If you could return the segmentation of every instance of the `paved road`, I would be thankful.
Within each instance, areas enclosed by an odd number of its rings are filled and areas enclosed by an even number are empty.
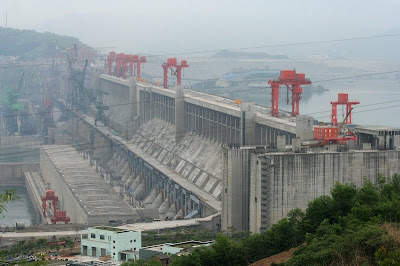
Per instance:
[[[117,227],[119,228],[128,230],[139,231],[148,231],[169,228],[181,227],[195,225],[199,224],[200,221],[210,221],[213,217],[219,215],[214,213],[214,215],[202,218],[184,220],[162,221],[147,223],[140,223],[128,224]],[[72,231],[56,231],[54,232],[14,232],[0,233],[0,236],[4,238],[14,238],[37,237],[51,237],[55,235],[58,236],[75,236],[76,234],[80,235],[80,232]]]

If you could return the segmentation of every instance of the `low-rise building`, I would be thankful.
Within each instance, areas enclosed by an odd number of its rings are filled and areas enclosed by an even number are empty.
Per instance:
[[[114,227],[102,226],[92,227],[86,231],[81,231],[81,254],[98,258],[100,259],[116,261],[126,261],[137,260],[139,257],[139,250],[141,247],[141,232],[127,230]]]
[[[210,246],[215,241],[200,241],[191,240],[187,241],[178,243],[167,243],[144,247],[140,249],[139,254],[141,259],[149,259],[153,257],[154,256],[158,256],[161,260],[166,258],[162,257],[159,256],[163,254],[170,255],[188,253],[193,249],[198,247],[205,246]]]

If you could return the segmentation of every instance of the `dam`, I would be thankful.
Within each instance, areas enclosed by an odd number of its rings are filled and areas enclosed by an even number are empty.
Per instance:
[[[335,181],[350,182],[361,185],[364,178],[376,182],[378,174],[391,175],[399,171],[398,154],[400,130],[382,128],[377,134],[359,130],[362,142],[345,145],[327,145],[323,147],[307,148],[302,144],[313,138],[314,119],[310,116],[293,116],[288,112],[278,110],[279,117],[271,115],[271,108],[196,91],[180,86],[166,88],[131,77],[126,79],[107,74],[94,72],[91,81],[91,89],[102,95],[107,106],[104,110],[105,120],[98,120],[99,108],[92,105],[84,111],[73,107],[66,96],[68,89],[68,76],[63,77],[60,97],[53,101],[62,114],[55,127],[50,129],[47,142],[40,150],[40,169],[28,178],[39,195],[51,188],[59,198],[58,210],[66,212],[72,223],[87,224],[106,224],[113,220],[129,223],[158,220],[175,220],[213,217],[213,222],[223,230],[233,227],[239,230],[257,232],[268,228],[294,208],[304,208],[308,202],[314,198],[328,193]],[[366,170],[357,173],[350,161],[355,162]],[[37,206],[40,213],[40,196],[36,196]],[[389,145],[374,145],[388,140]],[[381,167],[373,164],[376,159]],[[41,217],[42,222],[46,223],[46,217]],[[381,137],[384,131],[391,132]]]

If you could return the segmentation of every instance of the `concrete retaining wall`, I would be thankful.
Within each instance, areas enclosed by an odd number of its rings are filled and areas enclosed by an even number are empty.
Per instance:
[[[27,146],[25,145],[38,147],[43,143],[44,139],[42,137],[34,136],[1,136],[0,139],[0,147],[5,148],[3,147],[16,146]]]
[[[32,172],[37,171],[38,167],[38,163],[3,163],[5,164],[0,164],[0,186],[21,186],[25,185],[24,172]]]
[[[84,224],[88,224],[88,219],[87,215],[81,206],[68,187],[64,182],[62,178],[47,155],[44,152],[42,148],[40,151],[40,169],[43,177],[46,182],[50,184],[50,188],[54,190],[56,195],[59,199],[60,209],[62,210],[66,210],[67,214],[71,219],[71,223]]]
[[[267,228],[286,216],[290,210],[297,208],[305,209],[310,201],[322,195],[328,195],[336,182],[345,183],[352,183],[359,187],[368,180],[375,184],[379,174],[389,177],[396,173],[400,173],[400,151],[355,151],[351,152],[337,152],[302,154],[291,153],[287,154],[280,153],[252,156],[251,165],[250,208],[250,230],[257,233],[261,227]]]

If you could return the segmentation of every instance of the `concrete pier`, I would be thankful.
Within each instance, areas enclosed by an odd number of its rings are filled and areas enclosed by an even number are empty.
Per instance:
[[[264,153],[263,148],[251,147],[224,149],[223,178],[224,189],[222,215],[222,229],[227,230],[231,227],[241,230],[256,232],[265,230],[288,214],[290,210],[297,208],[305,209],[310,201],[322,195],[328,195],[336,182],[345,183],[351,183],[361,187],[367,179],[376,185],[379,173],[389,178],[396,173],[400,173],[400,151],[380,151],[372,150],[366,151],[334,152],[330,151],[324,152],[296,153]]]
[[[55,192],[59,199],[61,209],[66,210],[67,214],[71,219],[71,223],[96,225],[107,224],[109,220],[136,221],[139,217],[136,212],[129,207],[120,197],[117,193],[113,192],[112,186],[106,183],[100,175],[90,164],[89,161],[84,159],[82,154],[78,153],[75,148],[67,145],[48,145],[41,148],[40,163],[40,168],[44,179]]]

